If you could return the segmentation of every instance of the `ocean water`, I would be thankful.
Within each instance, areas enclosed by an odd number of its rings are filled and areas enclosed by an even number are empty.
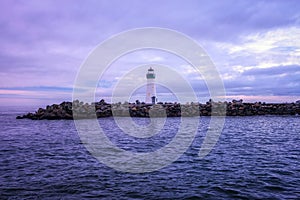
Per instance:
[[[85,147],[81,141],[72,120],[43,121],[15,120],[16,115],[23,114],[27,111],[33,111],[32,108],[5,108],[1,107],[0,115],[0,199],[146,199],[300,199],[300,116],[266,116],[244,117],[227,117],[224,128],[218,142],[209,155],[201,159],[197,156],[208,127],[210,117],[201,117],[197,134],[187,151],[175,162],[159,170],[147,173],[128,173],[115,170],[98,161]],[[122,133],[115,123],[113,118],[99,119],[99,123],[105,130],[110,140],[120,147],[128,151],[139,152],[149,152],[161,148],[170,142],[175,135],[181,118],[171,118],[167,120],[163,130],[159,134],[147,139],[132,137]],[[136,124],[144,125],[149,123],[148,119],[139,118],[134,120]]]

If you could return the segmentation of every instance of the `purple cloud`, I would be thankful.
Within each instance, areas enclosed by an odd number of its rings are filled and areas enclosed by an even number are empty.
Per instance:
[[[141,1],[135,0],[123,1],[119,0],[105,1],[85,1],[81,0],[75,1],[68,0],[58,1],[20,0],[12,1],[2,0],[0,4],[0,86],[3,90],[18,87],[34,88],[38,87],[47,94],[47,87],[60,88],[67,88],[72,87],[77,72],[81,64],[92,49],[101,42],[115,34],[128,29],[149,26],[162,27],[177,30],[190,36],[202,44],[207,44],[207,48],[213,59],[223,63],[219,67],[221,74],[234,72],[231,65],[243,65],[247,63],[254,67],[260,63],[256,55],[239,52],[233,57],[215,47],[215,43],[225,43],[240,45],[245,42],[244,37],[250,34],[260,34],[267,31],[291,27],[300,27],[300,4],[298,0],[280,1],[254,1],[250,0],[242,1],[229,0],[218,2],[193,0],[188,2],[178,1]],[[290,94],[299,95],[296,82],[300,63],[288,68],[253,69],[244,72],[234,79],[224,81],[229,94],[254,94],[261,95],[267,90],[274,94],[286,95]],[[282,59],[299,48],[292,45],[287,47],[279,45],[272,50],[282,52]],[[276,87],[268,83],[270,74],[279,75],[282,70],[289,70],[286,76],[279,77]],[[191,80],[193,87],[200,92],[205,88],[202,83]],[[256,76],[255,80],[247,81],[243,78],[251,75]],[[249,89],[260,86],[264,82],[267,86],[254,90]],[[26,93],[28,98],[33,94]],[[112,71],[111,79],[115,78]],[[32,93],[38,93],[33,88]],[[108,76],[107,81],[111,81]],[[57,93],[62,92],[57,89]]]

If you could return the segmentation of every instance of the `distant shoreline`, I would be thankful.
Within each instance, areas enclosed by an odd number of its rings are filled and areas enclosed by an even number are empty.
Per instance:
[[[182,117],[205,116],[245,116],[268,115],[300,115],[300,102],[294,103],[263,103],[259,102],[253,103],[245,103],[241,100],[234,100],[231,102],[215,102],[210,100],[204,104],[198,103],[188,103],[184,104],[176,103],[163,103],[151,104],[141,103],[137,100],[136,103],[112,103],[114,104],[107,103],[103,100],[90,104],[77,101],[71,102],[63,102],[60,104],[47,105],[46,108],[40,108],[34,113],[28,113],[21,116],[17,116],[16,119],[49,120],[69,119],[67,120],[77,119],[100,118],[116,116],[117,117],[142,117],[146,118],[151,117]]]

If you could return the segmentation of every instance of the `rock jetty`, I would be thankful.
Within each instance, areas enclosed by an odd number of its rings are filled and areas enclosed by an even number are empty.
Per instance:
[[[114,116],[125,117],[165,117],[198,116],[224,115],[229,116],[243,116],[266,115],[300,115],[300,103],[263,103],[259,102],[253,103],[245,103],[241,100],[234,100],[231,102],[215,102],[210,100],[204,104],[198,103],[188,103],[184,104],[176,103],[160,102],[154,105],[150,104],[140,103],[138,100],[134,103],[115,103],[111,104],[107,103],[102,99],[101,101],[89,104],[77,100],[73,102],[63,102],[60,104],[49,105],[45,108],[40,108],[34,113],[29,113],[22,116],[17,116],[16,119],[24,119],[41,120],[45,119],[49,120],[68,119],[74,119],[101,118]]]

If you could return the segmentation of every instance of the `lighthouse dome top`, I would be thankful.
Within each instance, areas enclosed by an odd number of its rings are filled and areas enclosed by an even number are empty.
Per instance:
[[[148,73],[146,75],[147,79],[155,79],[155,74],[153,69],[152,68],[151,66],[148,70]]]

